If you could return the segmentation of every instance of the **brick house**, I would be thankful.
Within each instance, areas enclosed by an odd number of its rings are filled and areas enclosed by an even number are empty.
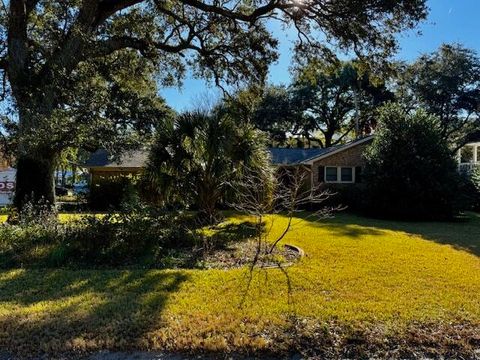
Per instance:
[[[363,154],[366,148],[373,140],[373,136],[368,136],[345,144],[323,149],[270,149],[272,156],[272,161],[274,165],[279,167],[296,166],[302,166],[310,175],[310,186],[314,187],[323,186],[354,186],[362,182],[362,171],[365,165]]]
[[[296,148],[270,148],[272,164],[280,169],[285,168],[299,167],[308,173],[309,186],[317,186],[323,184],[330,186],[350,186],[360,183],[362,170],[365,164],[362,155],[365,149],[373,140],[373,136],[368,136],[348,143],[327,148],[302,149]],[[103,179],[120,176],[138,176],[144,167],[148,156],[148,151],[135,151],[127,153],[118,159],[112,159],[106,150],[99,150],[92,154],[84,165],[90,172],[92,185]]]

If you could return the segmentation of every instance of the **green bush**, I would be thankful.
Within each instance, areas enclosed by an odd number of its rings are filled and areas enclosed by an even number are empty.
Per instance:
[[[464,173],[462,177],[461,187],[459,193],[459,201],[461,201],[462,208],[469,210],[480,211],[480,168],[474,168],[472,171]]]
[[[147,207],[137,206],[121,212],[107,214],[101,217],[89,215],[67,223],[60,223],[53,218],[47,221],[18,222],[17,224],[1,224],[0,229],[0,267],[4,268],[28,266],[32,267],[56,267],[60,266],[79,267],[116,267],[120,266],[149,267],[163,267],[164,259],[171,257],[173,252],[184,252],[188,256],[183,256],[184,266],[186,261],[194,261],[192,249],[196,247],[200,241],[193,231],[187,227],[188,216],[175,213],[163,213]]]
[[[472,194],[473,205],[473,209],[476,211],[480,211],[480,168],[478,167],[472,171],[471,177],[471,181],[473,185],[474,190]]]
[[[406,112],[398,105],[390,104],[379,110],[379,127],[372,145],[368,148],[365,155],[366,161],[365,180],[367,188],[368,209],[373,215],[398,219],[419,220],[443,219],[452,217],[456,212],[455,201],[458,193],[459,177],[456,164],[446,142],[441,135],[438,120],[434,117],[421,110],[414,113]]]
[[[128,202],[130,197],[135,196],[137,192],[134,179],[127,176],[119,176],[115,177],[110,177],[101,179],[91,186],[88,196],[88,204],[91,210],[104,211],[114,209],[120,209],[123,202]]]

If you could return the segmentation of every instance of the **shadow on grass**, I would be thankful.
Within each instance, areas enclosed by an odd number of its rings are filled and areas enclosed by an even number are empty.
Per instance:
[[[401,231],[409,234],[418,235],[427,240],[433,241],[440,244],[450,245],[455,249],[469,252],[480,257],[480,214],[474,213],[470,213],[464,216],[451,221],[441,222],[414,222],[383,220],[363,217],[350,214],[343,213],[337,215],[335,218],[311,224],[320,227],[327,227],[341,236],[348,236],[354,239],[359,239],[365,235],[385,235],[385,230],[397,231]]]
[[[232,223],[220,224],[220,225],[211,227],[212,233],[206,236],[206,240],[212,244],[218,249],[228,250],[233,243],[245,241],[255,236],[256,232],[255,224],[248,221],[244,221],[240,223]]]
[[[13,311],[0,315],[0,348],[14,352],[22,356],[27,356],[93,349],[113,349],[146,348],[144,335],[162,323],[162,312],[170,295],[176,292],[181,284],[188,279],[188,275],[179,271],[111,271],[19,270],[13,273],[0,273],[0,302]]]

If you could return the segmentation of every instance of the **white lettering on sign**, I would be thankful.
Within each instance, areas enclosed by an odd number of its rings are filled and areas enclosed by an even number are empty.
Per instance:
[[[0,192],[5,193],[5,192],[9,193],[14,191],[15,187],[15,182],[9,181],[0,181]]]

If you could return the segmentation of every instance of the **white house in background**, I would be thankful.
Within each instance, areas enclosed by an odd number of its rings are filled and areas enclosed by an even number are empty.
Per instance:
[[[476,168],[480,168],[480,137],[477,139],[473,139],[469,142],[462,148],[458,152],[457,158],[459,165],[459,170],[462,172],[469,172]]]

